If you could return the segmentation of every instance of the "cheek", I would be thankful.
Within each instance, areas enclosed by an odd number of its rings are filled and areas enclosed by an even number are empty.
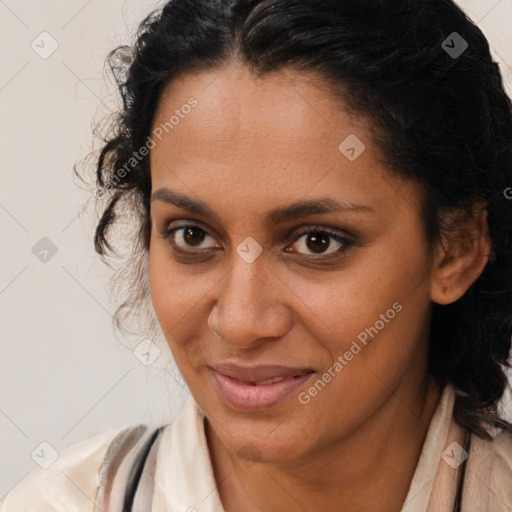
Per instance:
[[[311,283],[296,291],[302,303],[308,306],[310,319],[316,318],[317,331],[312,333],[316,339],[330,340],[325,343],[333,359],[347,351],[358,352],[358,359],[365,360],[371,353],[365,348],[375,345],[375,349],[383,352],[376,355],[384,366],[392,366],[390,351],[407,353],[423,341],[422,335],[428,327],[426,323],[430,301],[430,290],[426,257],[420,241],[401,244],[396,241],[385,245],[376,250],[361,251],[357,264],[322,283]],[[359,353],[354,341],[364,350]]]
[[[428,319],[428,294],[408,279],[399,280],[396,275],[387,280],[379,279],[376,268],[372,278],[357,279],[357,275],[352,276],[349,284],[346,279],[337,294],[334,287],[325,294],[329,308],[317,310],[323,322],[317,322],[318,330],[312,333],[317,342],[321,339],[329,354],[329,360],[323,360],[324,366],[318,378],[328,380],[326,386],[315,381],[299,398],[302,404],[307,402],[312,416],[320,423],[326,411],[332,411],[325,426],[329,430],[335,425],[356,423],[369,415],[380,406],[389,394],[411,369],[419,375],[422,370],[421,364],[424,341],[423,335],[426,330]],[[415,291],[411,297],[413,287]]]
[[[222,276],[215,272],[199,272],[197,268],[175,262],[169,253],[169,249],[158,241],[151,246],[149,254],[149,279],[151,299],[156,316],[169,345],[182,345],[197,335],[198,327],[206,324],[205,310],[215,289],[215,285]]]
[[[186,279],[178,267],[172,260],[167,251],[162,246],[161,242],[157,241],[151,245],[149,255],[149,279],[151,299],[155,313],[162,329],[167,339],[178,324],[180,319],[186,318],[186,312],[191,309],[195,295],[193,289],[195,280]]]

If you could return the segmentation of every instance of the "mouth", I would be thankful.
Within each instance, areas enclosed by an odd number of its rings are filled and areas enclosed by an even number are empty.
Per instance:
[[[233,379],[248,385],[258,386],[272,384],[279,382],[287,378],[290,379],[290,378],[294,379],[300,377],[300,375],[295,375],[297,376],[289,377],[275,377],[264,380],[258,381],[246,381],[238,379]]]
[[[242,411],[254,411],[268,409],[281,403],[298,391],[315,372],[311,369],[295,368],[280,366],[262,366],[250,368],[227,365],[219,365],[209,367],[217,388],[222,398],[231,408]]]

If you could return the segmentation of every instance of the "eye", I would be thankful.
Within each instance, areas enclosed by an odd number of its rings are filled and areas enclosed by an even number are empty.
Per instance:
[[[286,248],[284,252],[296,252],[319,259],[342,255],[354,243],[350,239],[344,236],[342,232],[328,228],[316,226],[311,226],[300,229],[294,236],[297,237],[293,245]],[[202,252],[206,252],[212,249],[220,248],[206,230],[197,225],[191,224],[183,224],[183,225],[164,230],[159,232],[164,239],[169,241],[173,249],[177,252],[192,255]],[[294,245],[298,247],[293,250],[289,249]],[[208,246],[208,238],[213,240]]]
[[[159,231],[163,239],[169,240],[174,249],[178,252],[189,253],[197,252],[196,249],[208,250],[219,247],[215,242],[211,246],[205,245],[205,241],[207,242],[208,238],[212,238],[207,231],[196,225],[189,224],[161,231]]]
[[[318,256],[321,258],[344,254],[349,247],[354,243],[340,232],[328,228],[320,227],[307,227],[298,232],[299,237],[293,245],[297,245],[298,249],[293,251],[285,250],[287,252],[298,252],[302,254],[306,251],[305,254],[309,256]]]

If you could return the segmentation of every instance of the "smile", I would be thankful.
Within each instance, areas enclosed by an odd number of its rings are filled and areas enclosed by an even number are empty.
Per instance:
[[[270,366],[251,369],[231,366],[218,366],[210,369],[215,384],[225,402],[234,409],[242,411],[254,411],[266,409],[276,406],[298,391],[314,373],[312,370]]]

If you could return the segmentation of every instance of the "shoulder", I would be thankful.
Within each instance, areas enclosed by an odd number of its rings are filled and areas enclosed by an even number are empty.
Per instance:
[[[494,449],[494,455],[495,453],[493,468],[500,469],[507,471],[512,475],[512,432],[501,432],[493,439]]]
[[[81,512],[93,510],[95,497],[99,481],[99,470],[111,442],[128,427],[121,428],[105,431],[70,445],[61,451],[54,462],[46,469],[39,467],[32,469],[29,474],[10,491],[0,506],[0,512]]]
[[[491,472],[491,478],[490,483],[491,491],[490,495],[489,510],[504,511],[510,511],[512,508],[512,433],[508,432],[502,432],[493,439],[494,453]]]

